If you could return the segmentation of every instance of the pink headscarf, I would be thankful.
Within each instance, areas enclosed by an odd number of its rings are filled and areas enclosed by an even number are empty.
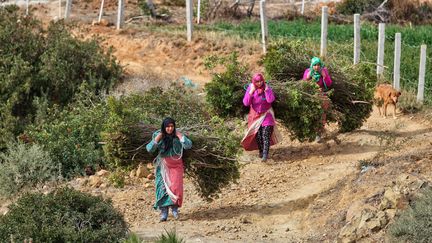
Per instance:
[[[261,73],[257,73],[253,75],[252,82],[255,87],[256,91],[257,89],[258,94],[262,94],[263,93],[265,89],[265,84],[266,86],[264,77]],[[263,81],[264,82],[261,87],[258,87],[256,83],[259,81]]]

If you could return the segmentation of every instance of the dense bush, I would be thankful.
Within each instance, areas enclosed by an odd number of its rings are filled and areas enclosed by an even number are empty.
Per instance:
[[[246,109],[243,107],[242,103],[237,101],[242,99],[245,91],[244,86],[250,81],[250,76],[247,72],[247,68],[237,60],[237,53],[235,52],[228,57],[223,57],[211,56],[206,58],[205,64],[207,68],[213,70],[217,67],[222,64],[225,70],[222,72],[213,72],[211,81],[205,85],[206,99],[207,102],[213,111],[217,114],[223,117],[234,116],[234,117],[245,113]]]
[[[20,198],[16,203],[9,207],[9,212],[5,215],[0,216],[0,241],[3,242],[22,242],[26,239],[31,239],[35,242],[117,242],[126,237],[128,227],[121,214],[115,210],[111,203],[111,201],[79,192],[72,189],[64,188],[45,195],[40,193],[32,194],[27,194]]]
[[[429,189],[424,192],[424,195],[417,199],[412,206],[403,212],[400,216],[396,218],[394,223],[390,226],[388,232],[393,242],[432,242],[432,190]]]
[[[42,28],[42,24],[31,17],[19,16],[17,7],[9,6],[0,9],[0,41],[2,45],[0,53],[0,131],[3,135],[0,139],[0,149],[4,147],[6,141],[22,132],[28,124],[33,122],[35,109],[34,100],[39,97],[45,97],[50,107],[55,104],[62,107],[68,104],[75,96],[83,82],[87,82],[89,90],[96,94],[107,92],[119,79],[121,72],[121,68],[110,51],[106,52],[100,47],[97,40],[81,40],[71,35],[63,22],[51,23],[46,31]]]
[[[60,168],[63,176],[68,178],[77,174],[83,174],[85,167],[89,165],[93,167],[104,162],[102,160],[103,152],[99,142],[101,142],[100,133],[106,119],[107,111],[105,103],[98,98],[87,91],[86,85],[82,85],[81,93],[76,96],[76,100],[62,110],[55,108],[48,108],[47,102],[42,99],[35,99],[35,106],[38,107],[35,118],[35,123],[29,126],[26,130],[20,137],[22,140],[24,137],[26,142],[36,143],[43,147],[45,151],[49,152],[52,159]]]
[[[44,182],[59,179],[55,176],[59,173],[57,166],[50,157],[48,153],[43,150],[39,145],[30,145],[19,143],[9,143],[7,147],[7,153],[0,153],[0,195],[8,197],[16,194],[26,189],[33,187],[43,185]]]

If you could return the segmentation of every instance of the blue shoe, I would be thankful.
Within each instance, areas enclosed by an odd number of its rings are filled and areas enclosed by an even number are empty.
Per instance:
[[[264,154],[262,157],[262,162],[266,162],[268,158],[268,155]]]
[[[161,210],[160,221],[161,222],[167,221],[168,215],[168,207],[161,207],[160,210]]]
[[[172,212],[174,219],[178,220],[179,219],[178,206],[171,206]]]

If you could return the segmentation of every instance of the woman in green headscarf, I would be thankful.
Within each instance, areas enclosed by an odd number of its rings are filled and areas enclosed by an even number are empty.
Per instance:
[[[311,63],[310,68],[306,69],[304,73],[303,79],[306,80],[312,80],[319,85],[321,89],[323,92],[327,92],[331,87],[332,81],[327,69],[324,65],[322,61],[317,57],[313,57],[311,61]]]
[[[320,134],[316,137],[316,141],[319,142],[321,141],[321,134],[325,131],[324,127],[327,122],[326,119],[326,112],[330,107],[330,102],[327,96],[326,92],[330,89],[332,84],[332,80],[329,74],[327,69],[324,65],[322,61],[317,57],[313,57],[311,61],[310,67],[305,70],[303,77],[304,80],[311,80],[315,82],[319,86],[321,90],[322,107],[324,111],[322,115],[322,127],[320,127],[318,133]]]

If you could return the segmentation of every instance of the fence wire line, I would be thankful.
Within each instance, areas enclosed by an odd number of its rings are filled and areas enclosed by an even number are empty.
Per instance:
[[[228,35],[228,33],[232,33],[236,35],[241,37],[246,32],[245,36],[251,36],[259,39],[262,33],[258,32],[245,30],[241,30],[241,33],[237,30],[225,29],[218,27],[213,26],[209,29],[208,26],[199,30],[218,32],[223,32],[224,35]],[[289,40],[290,38],[294,38],[298,40],[306,40],[317,41],[321,38],[311,37],[302,37],[294,35],[285,35],[271,34],[269,31],[269,37],[277,39],[282,39]],[[326,40],[330,43],[336,44],[345,48],[350,48],[354,46],[354,41],[344,41],[343,43],[331,40]],[[412,83],[418,81],[415,79],[410,79],[406,78],[401,75],[400,78],[401,84],[405,84]],[[393,71],[392,71],[390,66],[385,66],[384,72],[391,77],[395,76]],[[403,46],[419,50],[420,46],[414,46],[406,44]],[[364,51],[361,51],[360,54],[365,60],[367,58]],[[431,57],[426,56],[427,60],[431,60]],[[345,56],[343,57],[348,59],[351,57]],[[260,43],[262,41],[258,40]],[[387,35],[386,38],[387,40]]]
[[[216,31],[235,34],[239,36],[245,35],[248,36],[253,36],[257,38],[259,38],[261,34],[258,30],[258,32],[247,30],[241,30],[241,33],[239,30],[229,29],[224,29],[220,27],[212,26],[208,26],[208,25],[203,28],[198,28],[202,30]],[[311,36],[309,37],[305,37],[289,34],[279,35],[281,34],[273,34],[269,31],[269,37],[286,38],[291,37],[303,40],[320,40],[320,37]],[[419,48],[422,46],[420,45],[414,45],[408,44],[404,42],[402,37],[401,45],[406,47],[413,48]],[[385,39],[388,41],[394,42],[394,38],[393,37],[389,35],[385,35]],[[333,40],[327,39],[328,42],[336,43],[340,44],[340,42]],[[348,42],[346,41],[340,41],[343,42]],[[352,40],[355,37],[353,36]]]

